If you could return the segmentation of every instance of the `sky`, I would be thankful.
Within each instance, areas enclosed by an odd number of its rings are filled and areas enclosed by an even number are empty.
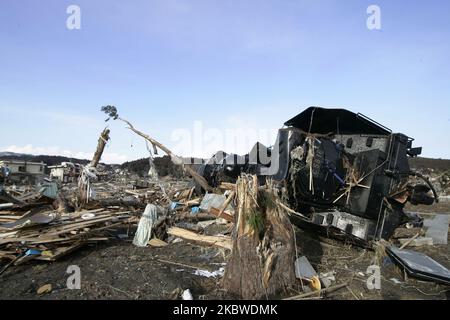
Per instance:
[[[99,111],[102,105],[116,105],[120,116],[182,156],[208,157],[217,150],[245,154],[257,140],[269,146],[274,143],[277,129],[285,122],[309,106],[343,108],[362,113],[393,130],[415,138],[414,145],[423,147],[423,156],[450,159],[450,2],[446,0],[414,1],[385,0],[115,0],[1,0],[0,5],[0,150],[36,154],[54,154],[89,159],[95,150],[99,134],[108,125],[112,133],[102,161],[117,163],[149,156],[144,140],[131,132],[119,120],[104,122],[106,116]],[[380,29],[369,29],[367,23],[374,15],[366,10],[371,5],[379,6]],[[80,7],[80,29],[74,28],[74,12],[66,9],[72,5]]]

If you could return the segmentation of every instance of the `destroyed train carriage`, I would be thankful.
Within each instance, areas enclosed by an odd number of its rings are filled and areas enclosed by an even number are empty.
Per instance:
[[[395,133],[360,113],[356,114],[344,109],[328,109],[316,107],[311,107],[285,123],[285,127],[279,130],[276,142],[271,148],[267,148],[258,142],[250,153],[244,156],[230,155],[220,152],[215,155],[198,170],[214,188],[222,182],[234,182],[241,173],[256,174],[262,184],[269,178],[283,187],[283,196],[292,209],[308,218],[304,219],[299,215],[292,215],[294,223],[308,226],[329,233],[364,243],[381,238],[388,239],[399,225],[408,223],[421,227],[422,219],[416,215],[403,211],[406,202],[429,205],[439,200],[433,187],[426,177],[411,171],[407,157],[415,157],[421,153],[421,148],[412,148],[413,139],[401,133]],[[424,183],[414,185],[411,181],[411,175],[420,178]]]

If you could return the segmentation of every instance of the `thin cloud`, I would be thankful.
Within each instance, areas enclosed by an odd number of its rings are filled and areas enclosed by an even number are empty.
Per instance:
[[[90,116],[79,114],[74,114],[51,111],[45,111],[40,108],[24,107],[18,106],[20,107],[14,106],[15,107],[0,106],[0,111],[4,114],[9,114],[15,116],[21,116],[25,115],[32,118],[37,119],[46,119],[64,126],[81,126],[86,127],[97,128],[102,125],[100,120],[94,118]]]

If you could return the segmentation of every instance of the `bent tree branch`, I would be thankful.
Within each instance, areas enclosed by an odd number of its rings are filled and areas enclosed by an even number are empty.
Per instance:
[[[167,154],[171,158],[172,162],[176,165],[182,166],[185,171],[205,190],[208,191],[212,191],[212,187],[208,184],[205,178],[200,175],[193,169],[189,166],[184,166],[182,158],[176,155],[170,150],[165,146],[159,142],[148,135],[136,129],[129,121],[125,119],[120,117],[117,113],[117,109],[113,106],[104,106],[101,110],[106,113],[115,120],[120,120],[128,125],[128,129],[129,129],[138,135],[149,141],[152,145],[157,147]],[[105,120],[108,121],[109,119]]]

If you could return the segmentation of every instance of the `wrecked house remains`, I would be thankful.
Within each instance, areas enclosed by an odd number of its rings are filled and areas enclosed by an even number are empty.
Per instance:
[[[389,129],[365,116],[343,109],[328,109],[316,107],[310,107],[285,123],[285,127],[279,130],[277,139],[273,147],[267,148],[258,142],[250,153],[244,156],[230,155],[219,152],[198,170],[214,187],[224,181],[233,183],[242,172],[257,174],[262,184],[269,178],[279,183],[285,192],[284,197],[291,208],[302,215],[294,215],[293,221],[301,225],[320,226],[335,232],[337,236],[343,235],[353,237],[357,241],[361,240],[366,241],[389,238],[397,227],[408,222],[421,227],[422,220],[417,216],[403,210],[406,203],[430,205],[438,201],[437,194],[428,179],[417,172],[412,172],[407,159],[421,154],[421,148],[412,146],[414,139],[400,133],[394,133]],[[410,177],[419,177],[423,183],[411,183]]]
[[[40,176],[45,175],[46,164],[42,162],[35,162],[12,160],[4,160],[0,162],[0,167],[2,167],[8,171],[9,179],[13,181],[24,182],[28,181],[33,182]]]
[[[50,169],[50,177],[56,179],[62,183],[75,182],[78,177],[80,173],[81,169],[81,165],[70,162],[62,162],[61,164],[52,166],[49,166],[48,169]]]

